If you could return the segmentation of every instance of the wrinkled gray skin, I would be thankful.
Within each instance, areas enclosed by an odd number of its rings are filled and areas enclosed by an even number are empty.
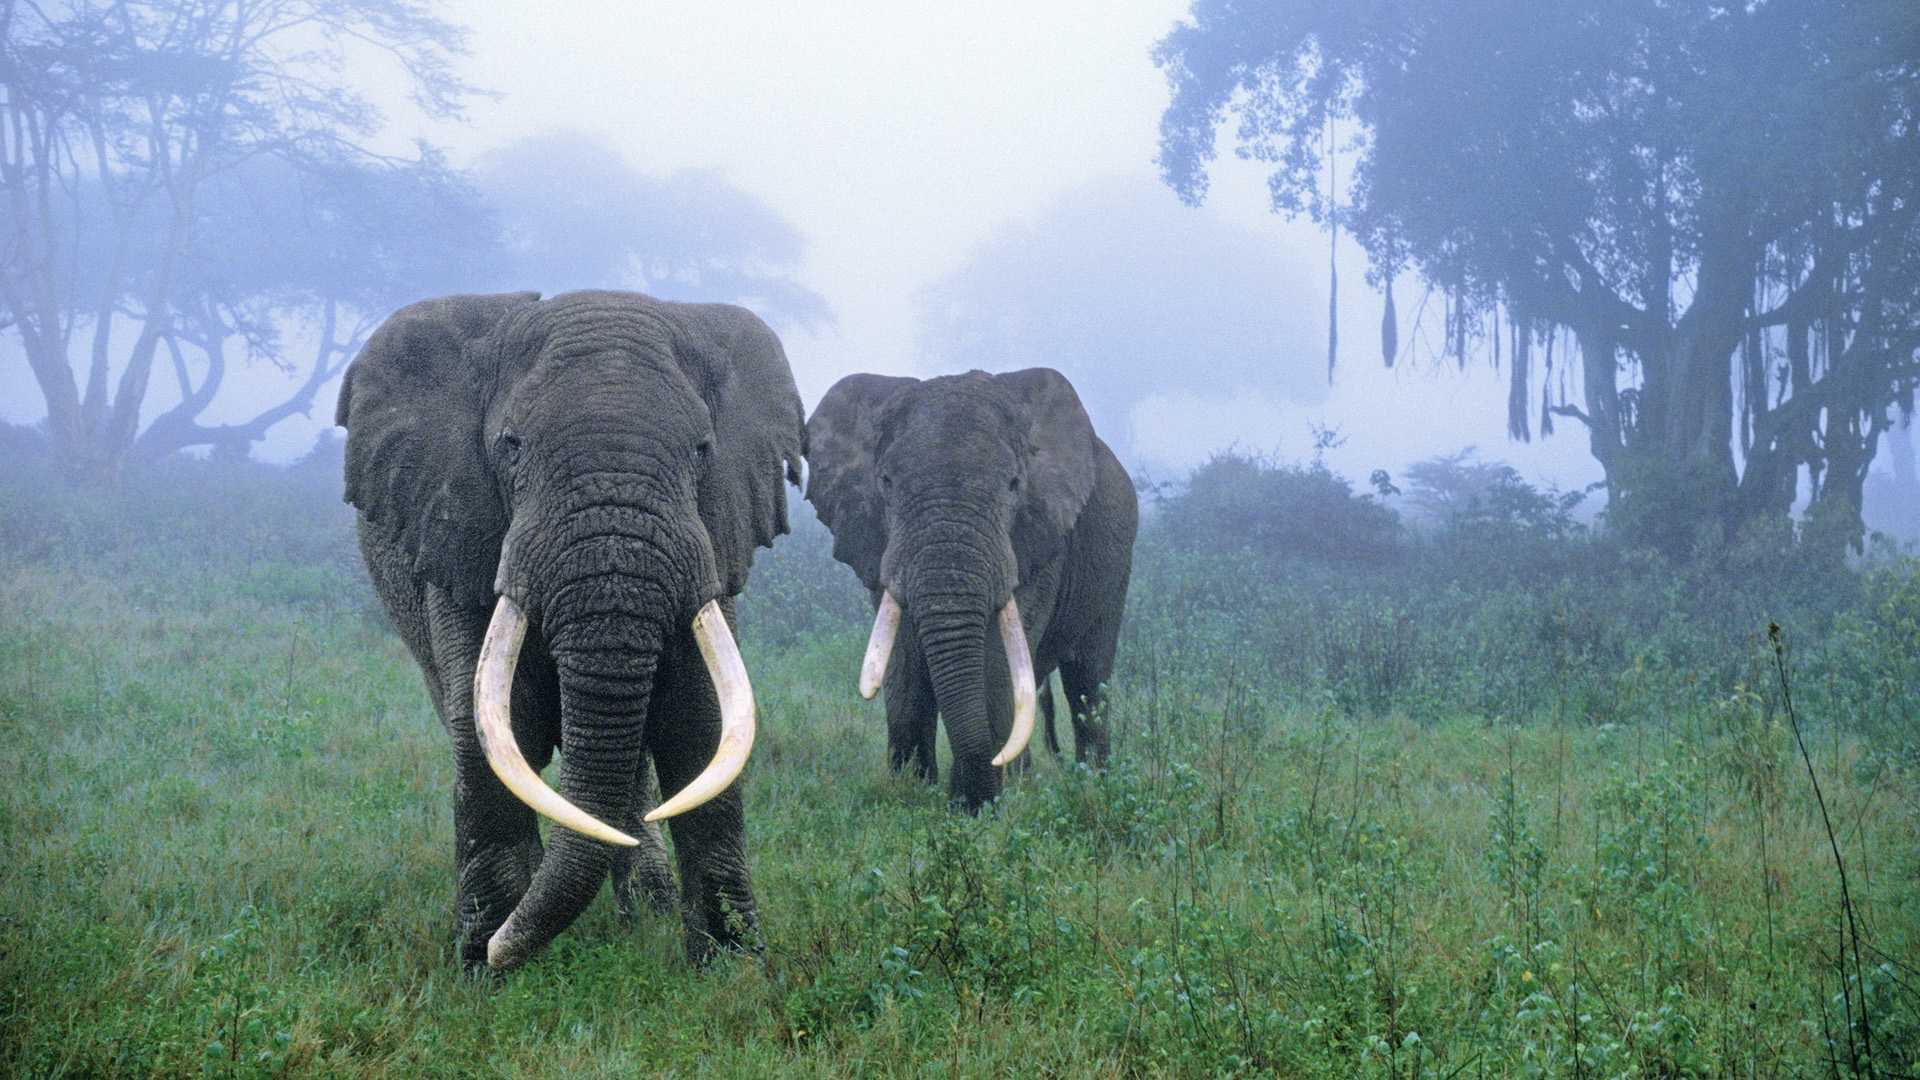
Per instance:
[[[671,304],[636,294],[583,291],[541,301],[536,293],[446,297],[405,307],[380,326],[346,375],[335,421],[347,428],[346,498],[358,509],[361,547],[378,594],[416,660],[454,748],[458,956],[469,969],[486,965],[488,939],[517,908],[519,936],[506,944],[499,967],[516,965],[568,926],[611,876],[619,909],[672,906],[674,889],[659,828],[640,825],[659,788],[676,792],[707,766],[719,739],[718,704],[689,627],[698,608],[717,597],[730,620],[754,550],[787,530],[785,481],[796,482],[805,437],[802,410],[780,342],[758,318],[739,307]],[[488,766],[474,727],[473,685],[479,647],[498,594],[514,599],[530,623],[511,695],[513,729],[523,755],[538,770],[561,752],[557,791],[592,815],[641,839],[641,847],[622,850],[556,826],[543,852],[534,813],[504,788]],[[689,957],[703,961],[715,946],[754,946],[757,934],[738,783],[701,807],[671,819]]]
[[[990,764],[1011,728],[1011,689],[995,616],[1011,595],[1017,599],[1040,687],[1057,667],[1071,708],[1077,759],[1100,767],[1108,754],[1108,734],[1098,712],[1116,649],[1138,519],[1137,496],[1125,469],[1095,432],[1070,383],[1056,371],[1037,368],[997,375],[980,372],[925,380],[864,374],[846,377],[828,391],[809,421],[809,498],[835,537],[834,557],[853,568],[876,602],[890,590],[905,612],[885,680],[890,764],[898,771],[909,763],[929,782],[937,779],[934,742],[936,715],[945,719],[952,764],[949,791],[970,812],[1000,792],[1001,772]],[[1041,690],[1049,743],[1057,754],[1051,694]]]

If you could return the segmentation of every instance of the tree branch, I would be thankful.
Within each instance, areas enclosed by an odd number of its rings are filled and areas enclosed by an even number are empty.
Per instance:
[[[1576,406],[1569,404],[1548,407],[1548,411],[1553,414],[1574,419],[1591,429],[1593,420],[1585,412]]]

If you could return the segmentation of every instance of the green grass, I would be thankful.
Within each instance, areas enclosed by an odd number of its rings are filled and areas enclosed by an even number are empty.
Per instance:
[[[749,838],[768,951],[694,971],[682,959],[677,919],[617,920],[605,896],[549,952],[500,982],[463,978],[451,954],[451,758],[411,659],[373,614],[333,504],[314,504],[297,540],[272,537],[210,549],[150,523],[88,550],[0,547],[0,1006],[0,1073],[11,1075],[759,1075],[1824,1076],[1844,1025],[1840,970],[1838,884],[1815,800],[1758,645],[1728,641],[1730,679],[1697,680],[1561,649],[1581,678],[1556,685],[1485,643],[1479,679],[1511,690],[1471,696],[1440,680],[1434,633],[1401,643],[1375,597],[1261,593],[1252,567],[1146,547],[1113,707],[1116,766],[1097,778],[1039,756],[996,811],[973,820],[948,813],[943,792],[887,774],[879,709],[851,692],[865,629],[857,589],[805,530],[757,567],[743,637],[763,714],[748,790]],[[1906,607],[1883,610],[1919,577],[1910,566],[1804,647],[1809,749],[1844,853],[1868,946],[1866,996],[1880,1075],[1920,1074],[1920,789],[1910,745],[1885,733],[1914,717]],[[1843,723],[1837,659],[1858,654],[1871,723]],[[1474,607],[1490,628],[1519,598]]]

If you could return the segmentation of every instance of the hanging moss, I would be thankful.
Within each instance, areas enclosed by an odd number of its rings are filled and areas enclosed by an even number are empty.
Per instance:
[[[1545,359],[1545,368],[1542,384],[1541,408],[1539,428],[1542,439],[1553,436],[1554,430],[1549,402],[1549,397],[1553,381],[1553,348],[1557,330],[1550,329],[1547,335],[1547,345]],[[1564,399],[1564,369],[1563,371],[1563,395]]]
[[[1463,290],[1456,288],[1453,296],[1451,333],[1452,337],[1452,350],[1459,368],[1464,372],[1467,360],[1465,342],[1466,334],[1466,300]]]
[[[1329,302],[1329,329],[1327,363],[1327,372],[1329,385],[1333,382],[1337,356],[1338,334],[1338,282],[1337,267],[1332,247],[1330,245],[1329,268],[1330,283]]]
[[[1381,325],[1381,347],[1384,366],[1389,369],[1394,367],[1397,354],[1398,342],[1397,316],[1393,291],[1393,278],[1389,274],[1385,282],[1385,302]]]
[[[1329,328],[1327,366],[1328,383],[1332,385],[1336,364],[1338,340],[1338,284],[1337,261],[1338,225],[1337,203],[1338,199],[1337,160],[1332,115],[1326,116],[1324,137],[1328,166],[1328,212],[1327,216],[1329,235]]]
[[[1508,409],[1508,434],[1511,439],[1523,442],[1531,442],[1529,419],[1530,394],[1528,386],[1530,363],[1531,330],[1524,326],[1523,320],[1515,318],[1512,325],[1513,342]]]

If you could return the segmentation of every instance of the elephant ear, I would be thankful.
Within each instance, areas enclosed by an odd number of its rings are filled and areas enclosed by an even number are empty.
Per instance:
[[[853,569],[867,589],[880,590],[880,565],[887,543],[885,508],[878,489],[877,465],[881,433],[879,418],[886,403],[904,388],[920,381],[915,378],[856,373],[839,380],[822,398],[808,423],[810,473],[806,496],[834,537],[833,557]]]
[[[456,295],[412,304],[393,314],[373,333],[344,376],[334,422],[346,428],[345,498],[374,530],[405,553],[417,578],[442,586],[463,603],[478,606],[489,604],[506,516],[484,446],[483,422],[499,373],[498,352],[482,343],[509,312],[540,299],[536,292],[487,295]]]
[[[1013,546],[1020,563],[1020,579],[1026,581],[1061,553],[1094,487],[1098,443],[1090,419],[1070,382],[1058,372],[1048,368],[1031,368],[992,377],[1023,408],[1027,422],[1025,440],[1028,457],[1024,493],[1013,522]]]
[[[800,466],[806,446],[804,411],[781,342],[769,326],[747,309],[725,304],[662,304],[674,329],[675,360],[706,401],[715,434],[710,461],[698,494],[699,509],[713,546],[721,585],[726,595],[738,595],[746,583],[755,548],[770,546],[776,537],[789,532],[786,483],[800,484]]]

